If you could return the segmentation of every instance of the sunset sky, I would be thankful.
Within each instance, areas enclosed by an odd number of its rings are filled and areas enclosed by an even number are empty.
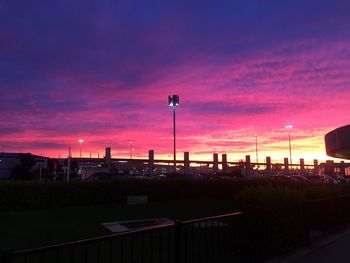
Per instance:
[[[343,0],[215,1],[152,1],[130,0],[124,1],[12,0],[0,2],[0,147],[4,152],[29,152],[53,157],[66,156],[70,145],[75,156],[79,154],[79,139],[85,139],[82,148],[84,156],[103,154],[105,146],[110,146],[114,157],[127,157],[130,152],[129,140],[133,141],[133,157],[146,157],[149,149],[154,149],[157,157],[172,158],[172,110],[167,105],[168,94],[180,95],[180,105],[177,109],[178,158],[182,158],[182,151],[189,151],[192,159],[209,159],[214,151],[228,154],[229,160],[238,160],[249,154],[255,159],[255,134],[258,138],[259,158],[271,156],[273,161],[289,157],[287,124],[294,125],[291,132],[293,159],[304,157],[306,161],[332,159],[325,156],[324,133],[350,123],[350,1]]]

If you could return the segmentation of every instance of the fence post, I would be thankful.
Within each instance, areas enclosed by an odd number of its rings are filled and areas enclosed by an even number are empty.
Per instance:
[[[12,250],[7,249],[3,251],[0,256],[0,263],[11,263],[13,262],[12,258],[13,260],[12,255]]]
[[[308,208],[308,204],[306,200],[304,198],[303,203],[302,209],[303,211],[304,229],[304,240],[308,245],[310,242],[310,234],[309,225]]]
[[[174,227],[174,255],[175,263],[181,263],[182,254],[181,247],[181,221],[179,220],[175,220]]]

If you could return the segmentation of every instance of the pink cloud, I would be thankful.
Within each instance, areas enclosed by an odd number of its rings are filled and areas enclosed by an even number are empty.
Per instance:
[[[171,109],[167,107],[167,96],[171,94],[179,94],[181,103],[177,111],[178,139],[178,150],[192,152],[199,156],[206,156],[214,150],[231,154],[237,158],[239,154],[254,154],[254,135],[258,134],[262,154],[283,158],[287,153],[286,132],[283,128],[285,124],[291,123],[296,127],[293,131],[293,142],[297,156],[314,152],[320,156],[324,153],[323,137],[326,132],[341,125],[347,124],[350,111],[347,100],[350,96],[350,57],[349,42],[344,42],[320,44],[314,41],[308,40],[281,46],[245,57],[237,58],[225,63],[216,63],[215,58],[197,57],[171,68],[158,68],[150,71],[142,78],[151,80],[128,88],[122,80],[98,81],[94,82],[84,81],[72,75],[59,75],[50,82],[52,88],[47,91],[48,102],[33,97],[20,107],[16,107],[10,102],[8,107],[13,107],[13,111],[5,111],[0,117],[4,132],[0,137],[0,143],[8,149],[39,152],[54,156],[65,154],[68,146],[78,147],[77,138],[85,138],[84,148],[86,152],[103,152],[104,146],[112,146],[115,155],[127,156],[129,147],[128,140],[133,139],[136,151],[141,155],[146,155],[148,149],[155,149],[157,153],[167,156],[171,152],[172,142],[172,120]],[[21,101],[21,96],[15,93],[10,96],[13,101]]]

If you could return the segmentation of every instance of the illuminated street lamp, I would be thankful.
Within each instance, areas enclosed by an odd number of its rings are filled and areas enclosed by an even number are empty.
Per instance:
[[[82,157],[82,145],[84,141],[83,139],[79,139],[78,141],[80,145],[80,160]]]
[[[178,105],[179,107],[179,96],[177,95],[169,95],[168,100],[168,106],[172,107],[173,109],[173,128],[174,146],[174,173],[176,173],[176,122],[175,124],[176,117],[175,110]]]
[[[291,139],[290,132],[293,127],[292,125],[286,125],[285,127],[288,131],[289,144],[289,148],[290,162],[290,166],[292,169],[292,158],[291,143]]]

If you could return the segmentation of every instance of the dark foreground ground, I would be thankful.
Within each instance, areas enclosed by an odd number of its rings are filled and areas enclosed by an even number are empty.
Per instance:
[[[327,235],[320,239],[298,248],[278,257],[273,258],[267,262],[270,263],[345,263],[350,262],[350,228],[337,231],[332,234]]]
[[[329,243],[314,249],[309,253],[291,262],[300,263],[330,263],[334,262],[339,263],[346,263],[350,262],[350,233],[348,230],[348,233],[340,238],[333,241]]]

